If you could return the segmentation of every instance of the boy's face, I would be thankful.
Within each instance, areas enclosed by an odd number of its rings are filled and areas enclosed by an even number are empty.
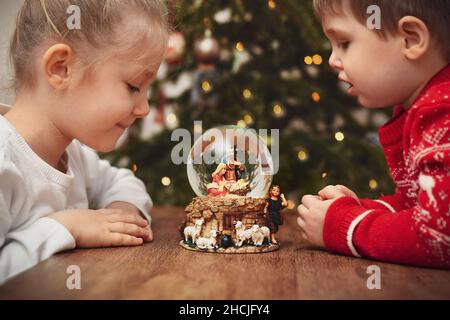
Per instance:
[[[371,30],[357,21],[355,17],[344,8],[344,14],[324,17],[322,22],[324,31],[331,43],[333,51],[329,61],[330,65],[338,72],[339,79],[349,84],[348,94],[357,97],[360,104],[367,108],[381,108],[404,103],[412,93],[414,85],[409,77],[413,67],[403,54],[404,40],[399,36],[390,36],[386,39],[381,38],[375,30]]]

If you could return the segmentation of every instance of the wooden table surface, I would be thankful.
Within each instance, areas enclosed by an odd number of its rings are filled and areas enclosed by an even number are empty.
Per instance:
[[[160,207],[153,210],[155,241],[140,247],[79,250],[58,254],[4,284],[0,289],[0,299],[224,299],[439,299],[450,299],[450,272],[438,270],[409,267],[335,255],[309,247],[301,238],[295,223],[296,213],[285,212],[285,223],[277,236],[283,245],[279,251],[264,254],[226,255],[192,252],[179,247],[178,227],[184,215],[182,208]],[[69,275],[65,272],[70,265],[78,265],[81,271],[81,290],[68,290],[65,284]],[[372,265],[380,266],[381,273],[381,289],[368,290],[367,285],[367,268]]]

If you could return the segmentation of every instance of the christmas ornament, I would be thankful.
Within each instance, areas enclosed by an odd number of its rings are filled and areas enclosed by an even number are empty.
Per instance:
[[[179,64],[185,51],[186,43],[185,39],[183,34],[179,32],[172,32],[169,37],[165,60],[170,64]]]
[[[219,43],[216,39],[209,35],[211,33],[206,31],[206,36],[199,40],[194,43],[194,52],[197,63],[202,64],[212,64],[216,63],[219,57],[220,51],[220,47]]]
[[[219,24],[225,24],[230,22],[232,17],[232,12],[231,8],[226,8],[222,10],[217,12],[214,16],[214,20]]]
[[[191,105],[196,106],[201,111],[206,108],[216,107],[219,99],[217,89],[220,83],[220,74],[215,64],[217,63],[220,55],[220,47],[218,41],[209,35],[207,31],[207,37],[195,42],[194,51],[197,64],[196,70],[192,73],[192,87],[190,101]]]

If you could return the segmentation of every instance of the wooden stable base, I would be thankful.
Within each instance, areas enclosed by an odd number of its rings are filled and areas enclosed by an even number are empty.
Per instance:
[[[241,247],[237,247],[221,248],[215,249],[217,250],[211,249],[200,249],[196,247],[192,247],[183,240],[181,240],[179,244],[182,247],[188,250],[202,252],[214,253],[229,254],[234,254],[263,253],[272,252],[278,250],[281,246],[278,244],[272,244],[260,246],[249,246],[245,245]]]

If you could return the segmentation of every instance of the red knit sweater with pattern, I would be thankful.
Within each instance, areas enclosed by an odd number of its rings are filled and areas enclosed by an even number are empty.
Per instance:
[[[435,76],[422,91],[411,107],[406,111],[400,106],[395,107],[393,116],[388,123],[379,129],[379,136],[391,174],[396,185],[396,191],[394,195],[383,197],[377,200],[362,199],[360,205],[355,198],[345,197],[336,200],[329,208],[325,218],[323,234],[324,243],[328,250],[343,254],[402,264],[450,269],[450,64]]]

